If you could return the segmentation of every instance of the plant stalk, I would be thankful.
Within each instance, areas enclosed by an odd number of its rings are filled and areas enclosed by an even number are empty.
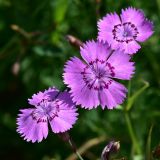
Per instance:
[[[69,141],[68,141],[71,147],[74,151],[77,156],[80,160],[84,160],[80,154],[75,147],[72,142],[70,138]]]
[[[140,155],[141,153],[141,149],[135,134],[133,129],[129,115],[127,111],[124,111],[126,124],[130,135],[130,137],[132,141],[135,152]]]

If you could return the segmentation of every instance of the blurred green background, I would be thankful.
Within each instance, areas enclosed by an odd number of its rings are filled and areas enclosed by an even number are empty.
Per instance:
[[[48,138],[40,143],[28,143],[23,140],[16,131],[16,119],[19,109],[29,107],[26,99],[31,97],[33,93],[47,88],[50,86],[56,86],[60,89],[63,88],[62,76],[64,63],[72,56],[80,56],[79,51],[68,43],[65,37],[69,34],[73,35],[84,41],[91,39],[96,39],[97,33],[97,20],[109,12],[116,12],[120,13],[121,9],[130,6],[142,9],[148,18],[154,22],[154,34],[149,40],[142,44],[142,49],[133,57],[136,64],[136,73],[133,78],[131,84],[131,95],[137,93],[144,85],[142,82],[143,79],[149,83],[149,87],[135,98],[131,109],[129,113],[134,130],[141,147],[142,151],[141,159],[149,159],[146,155],[153,151],[160,143],[160,0],[150,0],[146,1],[142,0],[42,0],[0,0],[0,160],[65,160],[72,152],[68,144],[66,144],[56,135],[50,132]],[[84,159],[89,160],[99,159],[102,151],[106,144],[111,140],[118,140],[122,145],[117,157],[126,157],[130,160],[138,158],[134,155],[133,145],[128,132],[123,111],[119,109],[113,110],[102,110],[100,107],[96,110],[87,111],[83,109],[79,109],[79,119],[73,128],[69,131],[78,148],[80,147],[84,148],[84,143],[91,144],[90,148],[85,150],[83,155]],[[99,137],[96,145],[95,143],[89,140]],[[153,128],[149,137],[149,129],[153,124]],[[126,106],[126,101],[122,107]],[[126,86],[129,84],[126,81]]]

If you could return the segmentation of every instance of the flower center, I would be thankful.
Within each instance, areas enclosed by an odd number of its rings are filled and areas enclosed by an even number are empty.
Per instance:
[[[125,42],[128,43],[136,39],[138,34],[139,34],[138,30],[136,26],[130,22],[126,22],[126,23],[115,25],[113,30],[112,31],[113,37],[117,42],[121,42],[121,43]]]
[[[95,61],[91,61],[88,66],[87,64],[86,66],[83,70],[83,72],[81,72],[81,74],[86,85],[89,89],[99,90],[108,89],[109,86],[112,82],[113,81],[109,78],[112,77],[112,79],[115,75],[114,71],[114,67],[109,63],[107,61],[96,59]]]
[[[44,101],[41,102],[32,113],[32,118],[38,122],[36,123],[43,122],[47,122],[47,120],[51,120],[50,121],[56,117],[59,111],[59,100],[56,100],[52,102],[44,100]]]

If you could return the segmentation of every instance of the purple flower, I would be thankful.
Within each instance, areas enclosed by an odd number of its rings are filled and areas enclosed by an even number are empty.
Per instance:
[[[133,62],[130,62],[130,56],[120,51],[111,51],[107,44],[103,44],[100,42],[89,41],[81,47],[81,55],[85,61],[85,63],[78,58],[74,57],[66,63],[64,71],[64,83],[68,85],[71,90],[70,92],[73,100],[77,105],[81,105],[82,107],[90,109],[95,108],[99,105],[101,105],[103,109],[106,107],[109,109],[113,109],[115,107],[119,104],[121,104],[126,96],[127,89],[123,85],[119,83],[114,80],[116,78],[124,80],[129,80],[134,72]]]
[[[39,92],[38,94],[34,94],[30,100],[29,98],[29,104],[36,106],[33,108],[19,110],[22,112],[18,115],[17,122],[17,126],[18,124],[17,130],[25,140],[34,142],[38,141],[38,142],[42,141],[42,139],[47,137],[48,133],[48,121],[49,121],[51,128],[54,133],[61,133],[66,131],[70,129],[77,119],[77,115],[75,105],[72,101],[68,92],[59,92],[57,89],[53,88],[48,88],[50,89],[43,91],[45,92]]]
[[[115,13],[108,14],[100,20],[99,19],[98,25],[98,29],[99,31],[98,36],[98,40],[101,41],[106,42],[110,45],[112,49],[119,49],[125,53],[128,54],[133,54],[137,52],[141,47],[140,46],[137,42],[143,42],[149,38],[153,33],[153,26],[151,22],[145,18],[144,13],[140,10],[130,7],[129,8],[122,10],[120,17]]]

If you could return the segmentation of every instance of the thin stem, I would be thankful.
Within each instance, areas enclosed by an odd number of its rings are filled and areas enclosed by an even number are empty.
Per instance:
[[[137,154],[141,154],[141,149],[135,134],[132,126],[130,118],[127,111],[125,111],[124,114],[125,114],[125,118],[127,126],[130,136],[131,139],[133,144],[134,150],[135,150]]]
[[[153,127],[153,124],[152,124],[149,130],[148,138],[147,139],[146,152],[146,159],[148,160],[152,160],[151,151],[151,139]]]
[[[70,138],[69,141],[68,141],[71,147],[74,151],[77,156],[80,160],[84,160],[76,149],[71,140]]]
[[[129,81],[128,86],[128,99],[126,107],[124,109],[125,119],[129,134],[132,141],[134,151],[138,154],[139,154],[143,153],[141,152],[141,148],[137,139],[136,135],[135,135],[133,127],[131,121],[129,114],[129,110],[127,109],[130,102],[131,92],[131,81]]]
[[[128,100],[131,94],[131,79],[128,83]]]
[[[83,159],[77,150],[76,153],[76,154],[80,160],[84,160]]]

